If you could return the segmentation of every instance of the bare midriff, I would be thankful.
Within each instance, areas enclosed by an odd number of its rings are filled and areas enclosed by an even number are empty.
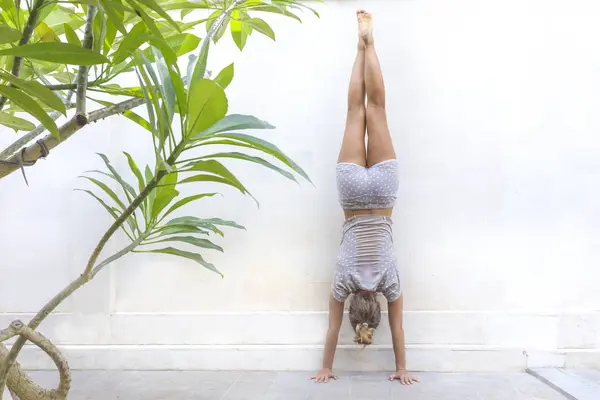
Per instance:
[[[375,209],[353,210],[344,210],[344,214],[346,219],[347,219],[360,215],[378,215],[390,217],[392,214],[393,208],[385,208],[381,209]]]

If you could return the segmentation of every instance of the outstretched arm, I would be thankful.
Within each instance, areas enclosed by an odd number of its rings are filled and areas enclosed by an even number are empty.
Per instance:
[[[390,380],[398,379],[403,384],[411,384],[420,380],[408,374],[406,368],[406,362],[405,339],[403,327],[403,298],[401,297],[398,299],[388,304],[388,310],[389,320],[392,336],[395,358],[396,372],[390,376]]]
[[[326,337],[324,351],[322,368],[316,375],[311,378],[320,383],[323,382],[327,382],[330,378],[337,379],[337,377],[332,373],[332,368],[336,349],[341,325],[343,317],[344,303],[337,302],[332,295],[330,295],[329,306],[329,325]]]

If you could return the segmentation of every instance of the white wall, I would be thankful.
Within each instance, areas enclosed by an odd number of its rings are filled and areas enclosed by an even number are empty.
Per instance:
[[[595,1],[515,0],[491,1],[462,0],[374,1],[329,1],[319,20],[307,14],[303,25],[270,17],[277,34],[277,43],[253,34],[243,54],[238,52],[228,37],[213,50],[208,67],[215,72],[235,60],[236,77],[228,92],[231,112],[253,114],[276,125],[278,130],[264,134],[305,167],[315,185],[296,185],[268,171],[231,162],[231,166],[262,204],[258,210],[250,199],[225,190],[225,197],[191,205],[189,214],[233,219],[249,228],[247,232],[229,231],[222,243],[226,254],[206,255],[225,273],[225,280],[187,261],[165,256],[132,255],[120,260],[59,308],[63,314],[51,318],[42,330],[67,349],[77,367],[130,368],[317,368],[326,319],[327,300],[342,220],[336,197],[334,167],[344,127],[346,89],[356,47],[355,8],[367,6],[374,13],[376,42],[386,80],[389,120],[401,168],[401,188],[395,214],[396,245],[405,291],[407,333],[413,367],[423,369],[520,369],[527,365],[598,365],[600,358],[600,252],[597,245],[600,240],[600,46],[600,3]],[[84,171],[102,166],[93,152],[106,152],[115,161],[123,148],[141,159],[151,159],[149,136],[124,118],[112,118],[89,127],[53,151],[48,159],[27,170],[31,187],[26,188],[18,172],[0,182],[0,322],[4,325],[21,314],[33,312],[81,271],[95,243],[110,223],[98,204],[71,189],[85,185],[75,178]],[[352,347],[340,352],[339,368],[385,369],[391,366],[389,333],[381,328],[379,347],[358,357]],[[8,129],[0,132],[0,145],[9,144],[15,136]],[[38,367],[46,364],[33,353],[25,364]],[[127,243],[121,238],[110,243],[113,251]],[[343,344],[350,344],[350,333],[345,331]],[[122,158],[116,165],[126,172]]]

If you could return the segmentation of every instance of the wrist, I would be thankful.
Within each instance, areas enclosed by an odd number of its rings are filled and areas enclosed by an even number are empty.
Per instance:
[[[397,366],[396,369],[397,372],[404,372],[408,371],[406,369],[406,367],[403,367]]]

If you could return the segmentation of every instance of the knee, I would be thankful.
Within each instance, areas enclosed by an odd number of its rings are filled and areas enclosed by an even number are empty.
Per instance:
[[[349,104],[348,107],[348,117],[352,119],[365,119],[366,117],[366,108],[364,104],[365,103],[361,104]]]
[[[379,103],[381,102],[375,102],[369,101],[367,106],[366,109],[366,117],[369,119],[374,119],[386,118],[386,115],[385,102]]]

